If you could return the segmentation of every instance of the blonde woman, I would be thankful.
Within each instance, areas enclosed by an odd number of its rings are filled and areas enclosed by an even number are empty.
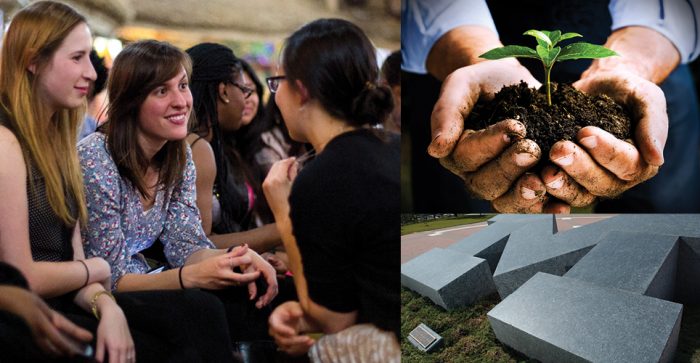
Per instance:
[[[79,121],[83,117],[87,91],[96,74],[89,60],[92,38],[84,17],[68,6],[55,2],[44,1],[31,4],[15,15],[4,38],[0,65],[0,201],[0,257],[20,270],[28,280],[29,287],[72,321],[94,333],[94,357],[97,361],[132,362],[138,358],[145,361],[209,360],[224,361],[231,356],[225,326],[218,324],[215,317],[204,321],[181,323],[188,314],[202,313],[200,306],[214,306],[214,312],[223,313],[219,302],[202,293],[145,293],[129,295],[110,293],[111,271],[108,263],[100,257],[85,259],[79,226],[87,220],[81,173],[75,146]],[[204,335],[209,345],[201,353],[195,344],[201,340],[194,330]],[[158,313],[166,302],[169,306],[167,318]],[[188,324],[183,330],[174,330],[171,324]]]

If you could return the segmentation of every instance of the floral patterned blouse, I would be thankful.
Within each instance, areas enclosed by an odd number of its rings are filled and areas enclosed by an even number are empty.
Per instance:
[[[176,267],[184,265],[186,258],[202,248],[215,248],[202,229],[199,211],[196,205],[195,180],[196,176],[190,148],[187,147],[187,160],[184,179],[169,190],[159,190],[156,195],[154,204],[149,210],[144,211],[137,189],[126,179],[121,177],[115,164],[106,146],[106,136],[98,132],[87,137],[78,144],[78,151],[84,179],[88,213],[88,222],[82,233],[86,256],[91,257],[96,256],[104,258],[111,265],[113,289],[121,276],[130,273],[146,273],[149,268],[141,252],[149,247],[159,238],[164,246],[164,253],[171,266]]]

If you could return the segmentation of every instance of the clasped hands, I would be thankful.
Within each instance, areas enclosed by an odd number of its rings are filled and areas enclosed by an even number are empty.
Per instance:
[[[477,197],[491,201],[493,208],[502,213],[568,213],[571,207],[584,207],[593,203],[597,197],[614,198],[630,188],[653,177],[663,163],[663,151],[668,131],[668,119],[664,94],[655,84],[625,70],[588,71],[572,86],[588,94],[606,94],[632,111],[634,140],[620,140],[604,130],[592,126],[581,128],[576,137],[576,141],[559,141],[552,146],[549,155],[542,155],[539,146],[527,137],[525,126],[517,120],[503,120],[482,130],[464,130],[464,120],[480,97],[490,98],[505,85],[518,84],[522,79],[533,88],[542,85],[513,58],[479,63],[458,69],[446,78],[431,117],[432,141],[428,148],[428,153],[439,160],[443,166],[464,180],[466,188]],[[537,175],[527,171],[543,157],[551,162]]]

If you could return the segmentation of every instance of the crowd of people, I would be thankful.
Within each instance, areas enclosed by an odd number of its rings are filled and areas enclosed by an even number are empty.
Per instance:
[[[271,95],[265,104],[265,89],[252,67],[222,44],[202,43],[185,50],[157,40],[142,40],[126,45],[107,70],[92,49],[92,36],[85,17],[66,4],[41,0],[23,8],[13,17],[4,37],[0,62],[0,251],[0,361],[196,362],[273,361],[283,352],[287,357],[305,357],[315,362],[338,361],[399,362],[399,231],[394,220],[399,212],[399,117],[391,116],[397,94],[396,59],[380,73],[374,47],[360,28],[344,19],[320,19],[305,25],[286,38],[278,74],[265,79]],[[104,86],[108,102],[103,113],[88,104]],[[241,351],[255,342],[270,349],[255,359]]]

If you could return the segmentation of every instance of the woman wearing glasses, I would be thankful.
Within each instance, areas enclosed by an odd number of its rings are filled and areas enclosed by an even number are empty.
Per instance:
[[[300,157],[306,153],[305,145],[291,139],[274,100],[269,101],[266,106],[262,104],[263,86],[250,65],[241,59],[245,84],[255,88],[255,92],[246,101],[242,121],[243,126],[236,134],[236,145],[244,158],[253,171],[256,178],[261,181],[265,178],[270,169],[275,162],[293,156]],[[263,223],[271,223],[274,219],[264,198],[260,198],[258,211]]]
[[[299,302],[288,302],[279,306],[270,317],[270,331],[281,349],[292,354],[303,354],[313,345],[310,355],[314,361],[346,361],[338,353],[356,356],[357,361],[399,362],[400,356],[397,339],[399,332],[399,231],[395,226],[399,208],[399,174],[400,156],[398,141],[382,131],[365,127],[379,124],[387,117],[393,106],[391,91],[387,87],[378,85],[378,70],[373,47],[361,29],[349,22],[338,19],[321,19],[305,25],[287,39],[282,56],[284,74],[267,79],[293,140],[312,143],[317,157],[297,174],[297,162],[292,158],[276,162],[262,185],[281,234],[295,280]],[[319,331],[327,334],[316,343],[306,333]]]
[[[252,248],[261,253],[281,243],[278,232],[273,224],[254,229],[257,201],[260,196],[260,184],[244,161],[235,145],[235,135],[241,126],[245,101],[255,90],[244,85],[241,64],[229,48],[219,44],[203,43],[186,50],[192,59],[193,69],[191,86],[193,98],[193,107],[197,122],[187,139],[192,149],[193,159],[197,173],[196,187],[197,191],[197,205],[202,216],[202,226],[209,238],[220,248],[228,248],[245,242]]]

